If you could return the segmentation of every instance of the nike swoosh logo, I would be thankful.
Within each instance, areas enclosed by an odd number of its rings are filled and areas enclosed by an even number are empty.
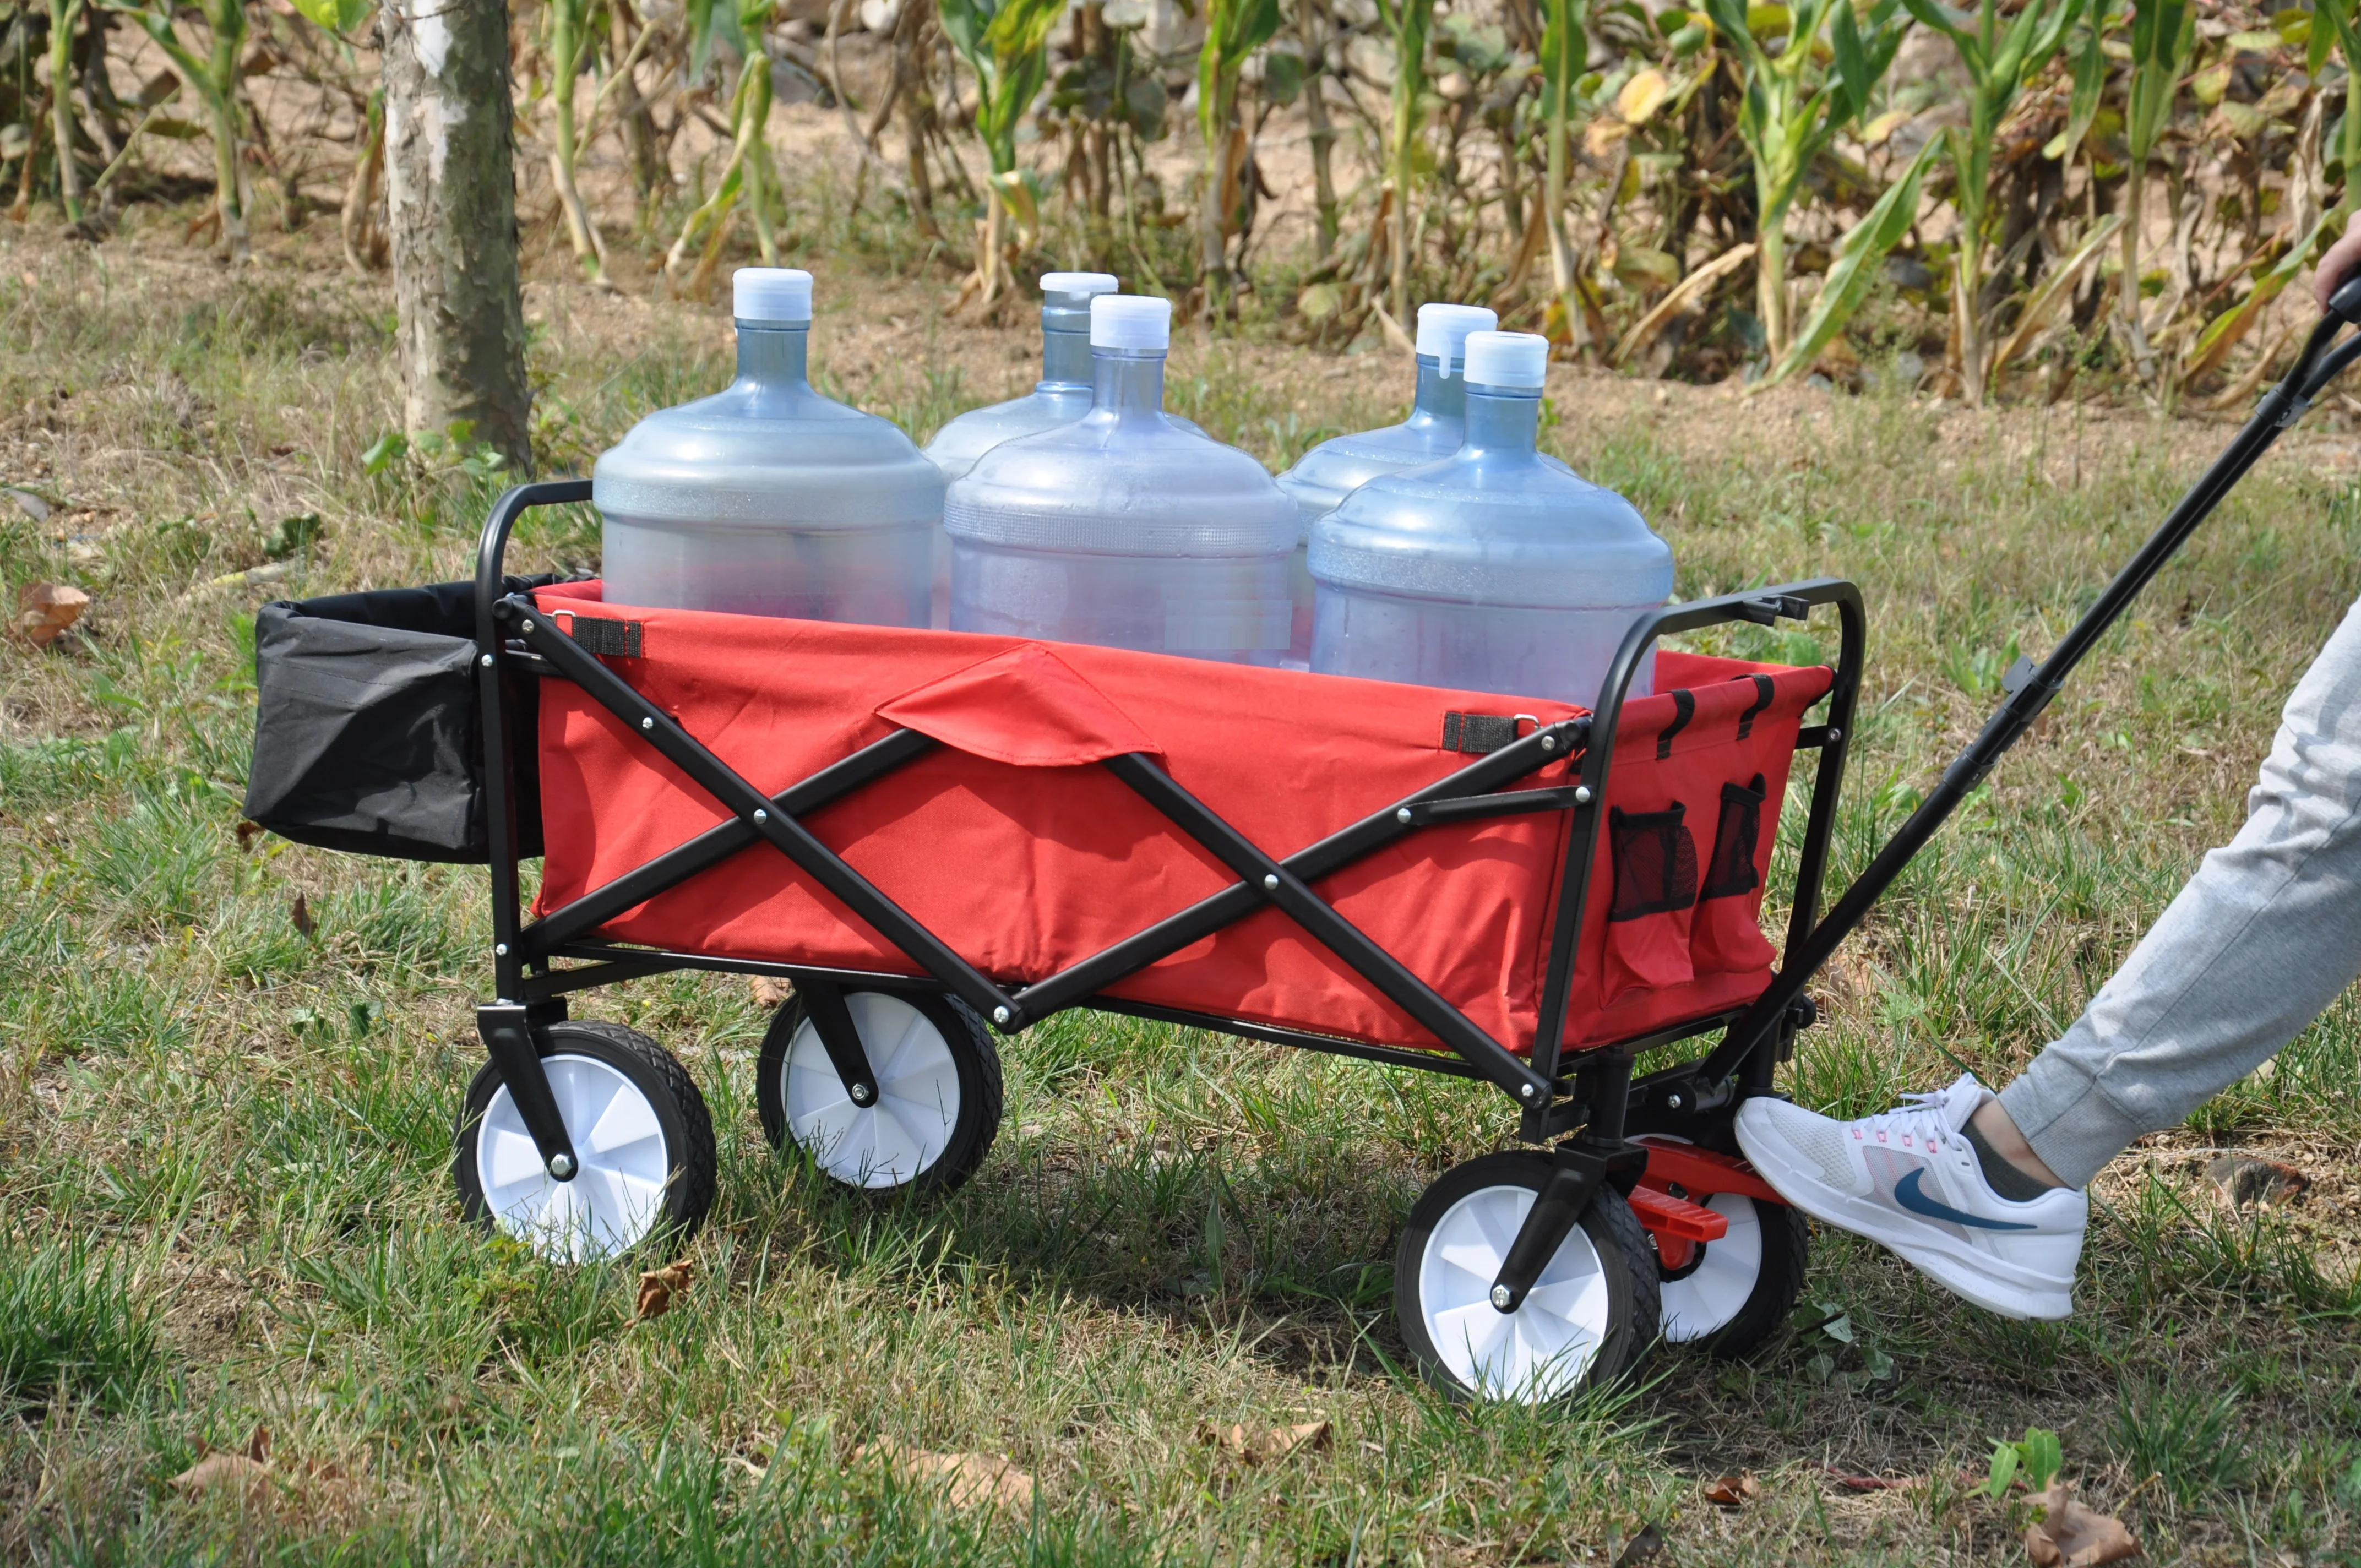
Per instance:
[[[1894,1201],[1907,1211],[1927,1217],[1982,1230],[2007,1232],[2035,1231],[2039,1227],[2031,1223],[1986,1219],[1947,1205],[1923,1192],[1922,1184],[1925,1172],[1923,1168],[1911,1171],[1896,1184],[1894,1192]]]

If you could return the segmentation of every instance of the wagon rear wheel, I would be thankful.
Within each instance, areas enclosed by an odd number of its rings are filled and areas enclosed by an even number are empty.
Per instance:
[[[1488,1299],[1493,1283],[1525,1216],[1554,1171],[1545,1156],[1519,1152],[1489,1155],[1445,1172],[1414,1205],[1400,1242],[1396,1265],[1396,1308],[1403,1336],[1425,1376],[1458,1398],[1508,1398],[1533,1405],[1563,1399],[1590,1387],[1611,1384],[1635,1370],[1657,1335],[1660,1312],[1654,1256],[1627,1201],[1612,1188],[1601,1187],[1515,1312],[1500,1313]]]
[[[1003,1105],[1003,1071],[989,1031],[972,1007],[943,993],[846,991],[842,995],[876,1082],[876,1103],[862,1106],[851,1098],[800,996],[781,1008],[765,1036],[759,1065],[757,1102],[765,1133],[776,1147],[800,1149],[829,1178],[849,1187],[875,1190],[915,1186],[949,1191],[972,1176],[995,1138]]]
[[[1799,1296],[1805,1274],[1808,1241],[1806,1217],[1795,1209],[1735,1193],[1718,1193],[1691,1199],[1724,1216],[1729,1228],[1722,1239],[1697,1245],[1683,1267],[1666,1270],[1658,1260],[1665,1341],[1675,1343],[1700,1343],[1718,1357],[1740,1358],[1762,1344],[1783,1322]]]
[[[703,1221],[715,1193],[717,1161],[709,1113],[700,1093],[675,1058],[653,1040],[618,1025],[564,1021],[547,1027],[541,1038],[541,1060],[578,1161],[576,1176],[565,1182],[550,1177],[498,1068],[488,1062],[468,1087],[455,1136],[454,1179],[468,1218],[525,1243],[541,1257],[577,1264],[622,1255],[660,1236],[686,1237]]]

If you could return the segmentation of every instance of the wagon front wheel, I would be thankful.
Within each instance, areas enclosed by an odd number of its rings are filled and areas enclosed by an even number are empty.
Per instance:
[[[498,1068],[488,1061],[468,1087],[455,1137],[454,1179],[468,1218],[520,1240],[552,1262],[580,1263],[623,1255],[656,1236],[686,1237],[704,1219],[715,1192],[717,1160],[709,1113],[699,1091],[675,1058],[652,1039],[614,1024],[568,1021],[549,1025],[541,1037],[542,1064],[577,1157],[577,1169],[569,1181],[550,1177]]]
[[[1517,1151],[1484,1157],[1446,1172],[1414,1204],[1397,1255],[1395,1292],[1400,1326],[1412,1354],[1428,1378],[1456,1398],[1510,1399],[1538,1405],[1568,1398],[1586,1387],[1611,1384],[1634,1370],[1657,1335],[1660,1310],[1654,1255],[1626,1200],[1611,1188],[1601,1186],[1515,1311],[1503,1313],[1491,1304],[1490,1290],[1519,1229],[1554,1170],[1548,1158]]]
[[[1656,1259],[1661,1286],[1664,1336],[1668,1343],[1695,1343],[1725,1359],[1741,1358],[1761,1345],[1784,1321],[1801,1291],[1808,1247],[1806,1222],[1798,1210],[1739,1194],[1717,1193],[1690,1200],[1723,1215],[1729,1226],[1722,1239],[1693,1245],[1687,1261],[1677,1268],[1666,1268]]]
[[[764,1131],[775,1147],[803,1151],[828,1178],[850,1187],[875,1190],[917,1186],[949,1191],[972,1175],[996,1137],[1003,1105],[1003,1070],[989,1031],[973,1009],[950,994],[857,990],[841,993],[876,1085],[874,1103],[860,1104],[851,1098],[800,994],[780,1008],[765,1036],[758,1072],[757,1100]]]

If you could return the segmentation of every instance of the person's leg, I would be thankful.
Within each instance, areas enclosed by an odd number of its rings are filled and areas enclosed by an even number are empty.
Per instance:
[[[2065,1036],[2047,1048],[1997,1100],[1969,1076],[1896,1112],[1841,1124],[1768,1096],[1748,1101],[1738,1116],[1738,1139],[1763,1175],[1800,1209],[1885,1244],[1949,1288],[1993,1310],[2018,1316],[2064,1317],[2088,1206],[2080,1187],[2142,1133],[2172,1125],[2288,1042],[2361,973],[2361,605],[2354,607],[2289,699],[2277,739],[2249,800],[2249,819],[2229,845],[2215,850]],[[2026,1180],[2021,1172],[2063,1179],[2061,1188]]]
[[[2348,613],[2287,702],[2276,740],[2249,798],[2249,818],[2229,844],[2213,851],[2069,1031],[2001,1092],[2000,1105],[2034,1151],[2068,1186],[2081,1186],[2141,1134],[2174,1125],[2290,1041],[2361,974],[2361,605]]]

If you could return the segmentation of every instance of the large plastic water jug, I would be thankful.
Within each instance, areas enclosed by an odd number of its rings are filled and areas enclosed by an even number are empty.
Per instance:
[[[1091,272],[1051,272],[1041,279],[1043,348],[1040,378],[1030,394],[962,413],[943,425],[923,452],[941,471],[947,484],[964,476],[985,452],[1007,440],[1075,422],[1090,411],[1093,399],[1089,301],[1097,295],[1115,292],[1120,285],[1113,275]],[[935,547],[931,625],[947,627],[951,552],[948,534],[938,532]]]
[[[1666,601],[1674,585],[1673,552],[1627,500],[1536,451],[1536,437],[1549,344],[1537,334],[1489,332],[1466,339],[1466,444],[1451,457],[1367,481],[1312,526],[1308,564],[1317,587],[1312,668],[1318,671],[1593,705],[1614,654],[1634,619]],[[1633,696],[1653,691],[1653,652],[1630,688]]]
[[[924,626],[928,619],[930,561],[945,483],[939,471],[895,424],[819,395],[808,383],[807,353],[812,295],[812,275],[797,269],[742,269],[732,277],[739,375],[724,392],[647,416],[597,461],[593,499],[603,516],[603,571],[608,597],[620,603],[884,625]]]
[[[1494,329],[1498,316],[1489,309],[1452,303],[1426,303],[1418,310],[1415,345],[1416,382],[1413,407],[1400,423],[1333,438],[1311,449],[1277,481],[1298,505],[1302,521],[1290,576],[1294,608],[1289,663],[1308,668],[1313,620],[1313,585],[1308,570],[1307,553],[1311,525],[1371,477],[1434,461],[1458,451],[1464,440],[1466,400],[1463,346],[1469,333]]]
[[[948,492],[943,516],[954,550],[950,624],[955,629],[1162,652],[1222,661],[1277,665],[1287,652],[1290,626],[1288,561],[1298,531],[1297,510],[1254,457],[1182,425],[1161,409],[1171,305],[1164,300],[1102,294],[1092,301],[1093,407],[1081,421],[992,447]]]

